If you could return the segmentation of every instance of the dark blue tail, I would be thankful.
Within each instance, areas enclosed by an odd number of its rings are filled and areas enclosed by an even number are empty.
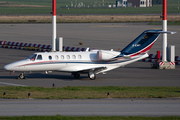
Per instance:
[[[145,31],[133,41],[126,47],[121,51],[121,54],[128,55],[130,55],[134,56],[135,54],[139,54],[143,53],[148,52],[159,36],[161,34],[158,32],[162,30],[148,30],[146,31]]]

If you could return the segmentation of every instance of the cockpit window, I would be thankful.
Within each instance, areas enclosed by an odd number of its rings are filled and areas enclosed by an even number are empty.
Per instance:
[[[37,60],[42,60],[42,55],[38,55],[37,58]]]
[[[34,61],[37,55],[38,54],[33,54],[31,55],[25,59],[29,59],[33,61]]]

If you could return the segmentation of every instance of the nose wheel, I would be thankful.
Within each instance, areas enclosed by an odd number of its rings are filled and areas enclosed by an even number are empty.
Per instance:
[[[19,79],[25,79],[24,73],[21,73],[18,78]]]

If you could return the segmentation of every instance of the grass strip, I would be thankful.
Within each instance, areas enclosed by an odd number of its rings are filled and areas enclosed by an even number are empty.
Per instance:
[[[162,5],[153,5],[153,7],[129,7],[123,8],[125,7],[113,8],[107,8],[109,7],[103,8],[73,8],[68,8],[70,7],[63,8],[57,7],[56,11],[58,15],[59,14],[155,14],[153,13],[161,14],[162,9]],[[0,13],[1,15],[16,14],[50,14],[50,13],[52,10],[51,5],[49,5],[46,7],[32,7],[22,6],[18,6],[14,5],[16,6],[0,6]],[[168,7],[167,12],[170,13],[180,13],[179,10],[179,4],[175,5],[170,6],[172,7]],[[45,6],[47,5],[46,3]]]
[[[113,86],[97,87],[91,86],[93,87],[80,86],[77,87],[71,86],[59,88],[54,88],[34,87],[20,87],[10,86],[6,86],[4,87],[0,87],[0,93],[2,93],[0,97],[0,98],[13,99],[23,99],[28,98],[28,93],[32,94],[31,95],[31,98],[40,99],[93,99],[106,98],[107,96],[108,91],[109,93],[111,98],[163,98],[180,97],[180,87],[125,87]],[[6,95],[4,97],[3,94],[5,91]]]
[[[57,16],[57,23],[115,23],[132,22],[150,22],[150,24],[159,25],[157,24],[162,24],[162,20],[160,19],[159,15],[82,15],[78,16],[74,15],[68,16],[69,15],[65,15],[61,16]],[[13,15],[15,16],[11,15],[7,16],[6,15],[2,15],[0,18],[0,23],[51,23],[52,21],[52,16],[48,15],[50,16],[38,15],[40,16],[32,15]],[[169,15],[168,18],[168,25],[180,25],[180,16],[176,15]]]
[[[169,117],[132,117],[134,116],[126,117],[116,117],[118,116],[110,117],[97,116],[89,117],[79,117],[67,116],[63,116],[57,115],[55,116],[27,116],[11,117],[0,117],[0,120],[11,120],[9,119],[14,120],[50,120],[48,119],[55,120],[133,120],[131,119],[136,120],[179,120],[180,118],[180,117],[174,117],[176,116],[172,117],[173,116]]]

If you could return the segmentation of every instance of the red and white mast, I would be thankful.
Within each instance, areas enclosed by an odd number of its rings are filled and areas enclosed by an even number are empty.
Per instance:
[[[56,0],[52,0],[52,51],[56,51]]]
[[[162,40],[162,59],[163,63],[165,61],[167,61],[167,33],[163,33]],[[162,27],[162,31],[167,31],[167,0],[163,0],[163,13],[162,17],[163,21]]]

